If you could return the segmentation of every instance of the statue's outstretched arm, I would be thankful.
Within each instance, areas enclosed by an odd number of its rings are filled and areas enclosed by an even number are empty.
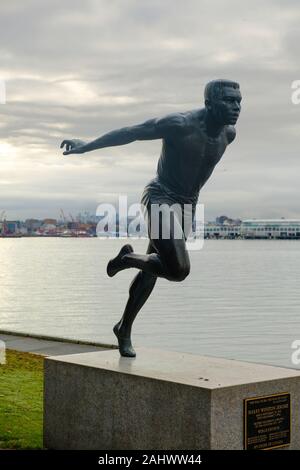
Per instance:
[[[77,139],[65,140],[61,143],[61,148],[67,147],[63,153],[64,155],[75,154],[80,154],[101,148],[128,144],[138,140],[151,140],[164,138],[173,133],[177,132],[180,128],[184,126],[184,117],[180,114],[174,114],[161,118],[156,118],[148,120],[141,124],[123,128],[112,131],[88,143],[82,141]]]

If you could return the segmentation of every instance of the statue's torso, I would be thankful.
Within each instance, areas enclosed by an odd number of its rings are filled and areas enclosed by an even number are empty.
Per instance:
[[[196,117],[196,113],[190,112],[185,114],[186,124],[180,133],[170,138],[164,139],[162,149],[157,168],[157,175],[160,180],[173,191],[179,194],[190,196],[194,196],[198,194],[200,190],[210,176],[215,166],[223,155],[228,144],[227,131],[227,127],[225,127],[217,138],[211,138],[207,135],[204,121]]]

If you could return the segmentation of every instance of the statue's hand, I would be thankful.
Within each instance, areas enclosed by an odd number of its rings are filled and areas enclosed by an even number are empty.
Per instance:
[[[78,139],[73,139],[71,140],[65,140],[61,142],[60,148],[62,148],[66,147],[66,149],[63,153],[63,155],[78,154],[84,153],[84,147],[86,144],[85,142]]]

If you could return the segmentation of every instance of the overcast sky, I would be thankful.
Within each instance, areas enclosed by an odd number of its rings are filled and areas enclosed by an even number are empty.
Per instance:
[[[300,218],[300,153],[300,107],[291,102],[291,83],[300,78],[299,55],[300,33],[300,8],[298,0],[161,0],[2,0],[0,14],[0,79],[6,81],[7,103],[0,105],[0,211],[6,209],[8,219],[16,218],[58,216],[61,208],[73,214],[87,210],[94,214],[98,203],[113,201],[118,194],[128,194],[130,201],[138,202],[144,186],[155,174],[162,141],[139,142],[76,156],[63,157],[59,145],[62,139],[74,137],[89,141],[110,130],[172,112],[192,109],[203,106],[203,90],[207,81],[217,78],[226,78],[239,81],[243,95],[242,112],[237,125],[237,138],[227,151],[200,195],[199,202],[205,203],[205,213],[207,220],[222,214],[240,218],[265,217],[287,217]]]

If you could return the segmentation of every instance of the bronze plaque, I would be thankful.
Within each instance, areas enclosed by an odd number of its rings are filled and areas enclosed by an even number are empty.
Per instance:
[[[290,444],[291,434],[291,414],[290,393],[282,393],[278,394],[257,397],[244,400],[244,449],[251,450],[259,450],[276,448],[286,446]]]

